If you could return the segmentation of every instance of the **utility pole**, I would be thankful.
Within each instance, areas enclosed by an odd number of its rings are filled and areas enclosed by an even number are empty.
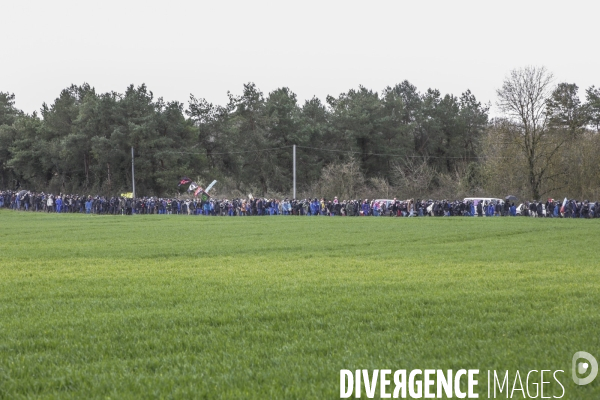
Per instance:
[[[293,148],[293,199],[296,199],[296,146],[294,143]]]
[[[131,149],[132,165],[132,191],[133,199],[137,198],[136,197],[135,188],[135,180],[134,161],[134,149],[132,145]]]

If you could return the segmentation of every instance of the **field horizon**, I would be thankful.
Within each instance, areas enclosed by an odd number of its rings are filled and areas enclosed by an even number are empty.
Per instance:
[[[487,396],[486,371],[563,370],[564,399],[588,399],[600,396],[599,380],[579,388],[571,378],[571,358],[578,350],[600,356],[599,327],[600,274],[596,245],[600,223],[596,220],[511,217],[394,218],[270,217],[226,218],[166,215],[111,216],[29,213],[1,210],[0,215],[0,398],[286,398],[340,398],[340,369],[479,369],[480,399]],[[560,387],[550,386],[549,396],[560,395]]]

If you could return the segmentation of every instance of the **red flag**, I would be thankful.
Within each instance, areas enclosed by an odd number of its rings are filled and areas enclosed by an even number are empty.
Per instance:
[[[192,180],[191,179],[186,177],[182,177],[179,182],[178,186],[184,185],[192,182]]]

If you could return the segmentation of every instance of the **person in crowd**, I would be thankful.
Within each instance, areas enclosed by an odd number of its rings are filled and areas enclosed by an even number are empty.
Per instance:
[[[368,199],[366,199],[363,201],[362,208],[362,215],[365,216],[369,216],[370,212],[370,208],[369,206]]]
[[[53,196],[48,196],[47,203],[47,212],[49,213],[54,211],[54,200]]]

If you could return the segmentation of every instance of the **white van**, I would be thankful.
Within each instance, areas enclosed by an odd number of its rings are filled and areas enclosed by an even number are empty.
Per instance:
[[[496,202],[501,201],[499,202],[504,203],[504,200],[499,198],[495,198],[475,197],[471,197],[469,198],[464,198],[464,202],[471,201],[473,202],[475,206],[480,202],[488,202],[492,201]]]
[[[386,209],[389,209],[390,205],[395,201],[391,199],[376,199],[373,201],[378,202],[381,204],[385,204],[386,205]]]
[[[501,204],[505,203],[503,199],[495,198],[475,197],[471,197],[469,198],[465,198],[463,202],[472,201],[474,206],[476,207],[478,203],[483,202],[485,205],[486,201],[489,205],[490,200],[491,201],[495,202],[493,203],[500,202]],[[478,216],[476,212],[474,216]],[[485,211],[483,212],[484,216],[485,216]]]

